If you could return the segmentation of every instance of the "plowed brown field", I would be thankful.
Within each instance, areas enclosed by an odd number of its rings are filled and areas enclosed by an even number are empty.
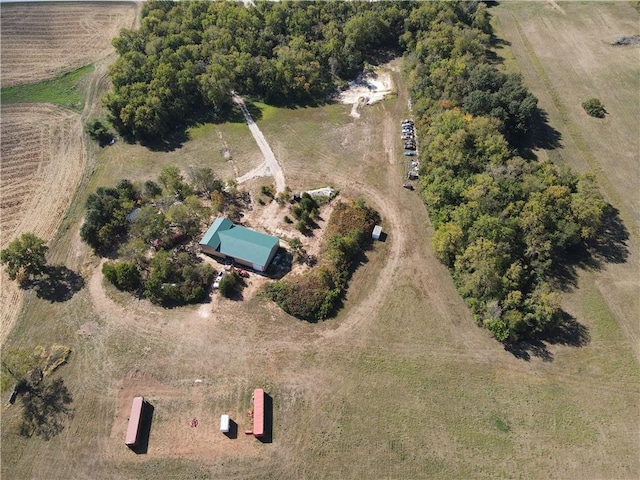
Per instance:
[[[52,238],[70,202],[76,187],[82,176],[85,165],[85,155],[80,114],[48,104],[4,105],[0,112],[0,132],[2,140],[0,154],[0,245],[4,246],[19,234],[30,231],[47,240]],[[0,291],[1,315],[0,335],[5,336],[20,306],[20,296],[13,283],[4,281],[4,286]]]
[[[25,4],[3,4],[0,14],[0,22],[2,26],[0,81],[3,87],[19,84],[36,82],[54,77],[58,74],[96,61],[114,52],[110,39],[117,35],[122,28],[132,27],[136,6],[132,3],[107,3],[103,4],[89,3],[33,5]]]
[[[0,113],[0,248],[22,233],[31,231],[47,241],[52,238],[68,206],[85,169],[86,154],[83,136],[83,119],[94,105],[97,92],[96,79],[105,75],[105,68],[97,68],[87,89],[87,105],[83,115],[53,105],[37,104],[25,104],[2,106]],[[76,4],[3,4],[0,14],[1,30],[1,49],[0,80],[2,87],[40,81],[89,63],[104,60],[115,51],[109,42],[122,28],[135,26],[138,7],[134,4]],[[0,294],[0,340],[6,337],[21,307],[23,294],[2,272]]]

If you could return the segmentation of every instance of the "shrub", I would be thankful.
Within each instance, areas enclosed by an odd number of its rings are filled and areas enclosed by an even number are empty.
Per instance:
[[[284,218],[285,223],[290,224],[294,223],[293,222],[293,221],[289,216],[285,215]]]
[[[275,195],[275,189],[273,185],[263,185],[260,190],[261,194],[271,198],[273,199]]]
[[[95,119],[87,125],[85,130],[90,137],[99,142],[100,146],[104,146],[108,144],[113,140],[113,136],[109,130],[108,127],[103,124],[101,120]]]
[[[102,270],[103,274],[114,286],[120,290],[130,292],[136,290],[140,285],[141,278],[140,273],[135,265],[129,262],[104,262]]]
[[[582,105],[587,114],[593,117],[604,118],[606,111],[603,105],[599,99],[595,98],[591,98],[582,103]]]
[[[226,273],[220,281],[219,286],[219,290],[220,294],[226,298],[230,298],[238,292],[241,280],[240,275],[236,271],[232,270],[230,272]]]

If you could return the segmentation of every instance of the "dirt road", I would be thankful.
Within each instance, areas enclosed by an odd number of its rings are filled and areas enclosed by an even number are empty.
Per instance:
[[[276,191],[277,193],[285,191],[285,178],[282,170],[276,159],[274,154],[264,136],[256,124],[246,106],[242,98],[233,93],[233,100],[240,107],[247,122],[247,124],[262,153],[265,159],[261,165],[249,172],[237,178],[238,183],[242,183],[253,178],[272,175],[274,179]]]

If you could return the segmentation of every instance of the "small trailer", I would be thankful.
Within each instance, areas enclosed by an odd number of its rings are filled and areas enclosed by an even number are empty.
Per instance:
[[[226,434],[230,432],[230,416],[227,414],[223,414],[220,418],[220,432]]]
[[[264,390],[259,388],[260,389],[255,389],[253,399],[253,435],[258,438],[263,437],[265,432],[265,408],[264,410],[265,397]]]
[[[140,428],[145,401],[143,397],[135,397],[133,400],[126,436],[125,443],[129,448],[134,448],[138,445],[140,433]]]
[[[379,240],[382,233],[382,227],[378,225],[376,225],[373,230],[372,233],[372,239],[377,240]]]

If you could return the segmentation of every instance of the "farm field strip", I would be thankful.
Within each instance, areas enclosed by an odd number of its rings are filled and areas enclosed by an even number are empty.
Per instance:
[[[5,87],[23,83],[32,83],[53,77],[60,73],[94,62],[114,52],[109,40],[117,35],[122,28],[132,28],[136,8],[135,4],[117,3],[93,3],[89,4],[71,3],[33,7],[26,4],[3,4],[0,14],[2,33],[0,76],[0,83]]]

